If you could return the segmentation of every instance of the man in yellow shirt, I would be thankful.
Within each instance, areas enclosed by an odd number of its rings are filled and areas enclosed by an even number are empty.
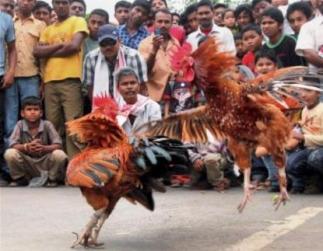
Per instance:
[[[17,63],[15,71],[15,81],[10,87],[5,90],[5,102],[6,106],[5,111],[5,138],[8,139],[12,132],[18,120],[19,108],[19,103],[25,98],[29,96],[39,96],[40,72],[37,60],[33,55],[33,49],[38,44],[41,32],[45,29],[46,25],[45,23],[36,19],[32,15],[32,11],[35,4],[36,0],[25,1],[23,0],[18,0],[17,3],[18,9],[20,14],[14,18],[14,22],[16,37]]]
[[[69,15],[70,4],[69,0],[53,0],[52,2],[54,11],[57,13],[58,18],[57,22],[47,27],[41,35],[40,42],[34,51],[34,55],[38,57],[46,60],[43,74],[46,118],[53,123],[57,131],[63,136],[65,131],[64,128],[64,122],[80,117],[83,113],[83,105],[81,91],[82,59],[82,50],[83,42],[88,34],[88,30],[86,22],[84,18]],[[71,138],[66,135],[66,150],[69,158],[79,151]]]

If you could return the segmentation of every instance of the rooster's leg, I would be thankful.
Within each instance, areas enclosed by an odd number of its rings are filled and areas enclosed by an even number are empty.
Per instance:
[[[278,197],[274,199],[274,202],[275,210],[278,210],[281,204],[285,205],[289,198],[287,190],[287,184],[286,173],[284,168],[279,168],[278,170],[280,189],[280,193]]]
[[[71,248],[75,248],[76,246],[81,245],[85,247],[98,246],[97,244],[92,241],[91,233],[92,233],[93,228],[97,225],[99,220],[105,212],[106,208],[102,208],[102,209],[97,210],[92,216],[90,220],[85,227],[85,228],[77,239],[73,244],[71,247]]]
[[[245,207],[247,203],[247,202],[251,200],[251,197],[253,192],[253,188],[254,188],[251,184],[250,180],[251,172],[251,168],[247,168],[243,170],[244,176],[244,195],[242,200],[238,206],[238,210],[241,214]]]

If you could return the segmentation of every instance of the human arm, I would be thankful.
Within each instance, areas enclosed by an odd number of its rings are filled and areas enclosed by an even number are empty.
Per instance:
[[[34,49],[33,54],[35,57],[40,58],[47,58],[52,56],[53,54],[54,53],[62,48],[63,48],[64,44],[62,43],[50,45],[43,43],[39,43]]]
[[[83,32],[76,32],[78,33],[74,34],[72,41],[68,43],[63,43],[63,46],[57,50],[53,52],[51,56],[54,57],[67,57],[74,54],[79,52],[80,50],[81,52],[82,44],[87,35]]]
[[[318,52],[314,51],[316,50],[311,49],[304,49],[303,52],[304,57],[308,63],[309,63],[319,68],[322,68],[323,66],[323,57],[320,57],[318,53]]]
[[[16,50],[15,41],[13,41],[7,44],[8,54],[8,61],[9,65],[8,69],[3,78],[1,87],[3,88],[7,88],[11,86],[14,80],[15,69],[17,62],[17,55]]]

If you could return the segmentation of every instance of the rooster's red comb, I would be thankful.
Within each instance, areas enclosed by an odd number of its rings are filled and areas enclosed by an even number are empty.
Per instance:
[[[116,117],[118,112],[118,106],[114,99],[113,99],[110,97],[105,93],[94,97],[93,98],[93,106],[92,111],[94,111],[98,110],[102,112],[105,115],[114,120],[115,120]]]

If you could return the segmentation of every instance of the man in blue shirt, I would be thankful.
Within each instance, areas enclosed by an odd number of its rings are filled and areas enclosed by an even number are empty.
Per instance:
[[[5,184],[1,176],[5,176],[3,168],[4,164],[3,158],[4,146],[3,138],[4,120],[4,90],[12,85],[14,78],[15,68],[17,59],[16,58],[15,40],[14,25],[11,16],[2,11],[4,6],[2,0],[0,0],[0,176],[0,186]],[[6,55],[8,59],[8,66],[6,69]]]
[[[149,35],[148,31],[146,29],[143,24],[148,18],[150,11],[150,5],[148,1],[144,0],[135,0],[132,5],[130,12],[129,18],[126,24],[120,26],[118,30],[118,35],[123,45],[127,46],[134,49],[138,49],[140,42]]]

